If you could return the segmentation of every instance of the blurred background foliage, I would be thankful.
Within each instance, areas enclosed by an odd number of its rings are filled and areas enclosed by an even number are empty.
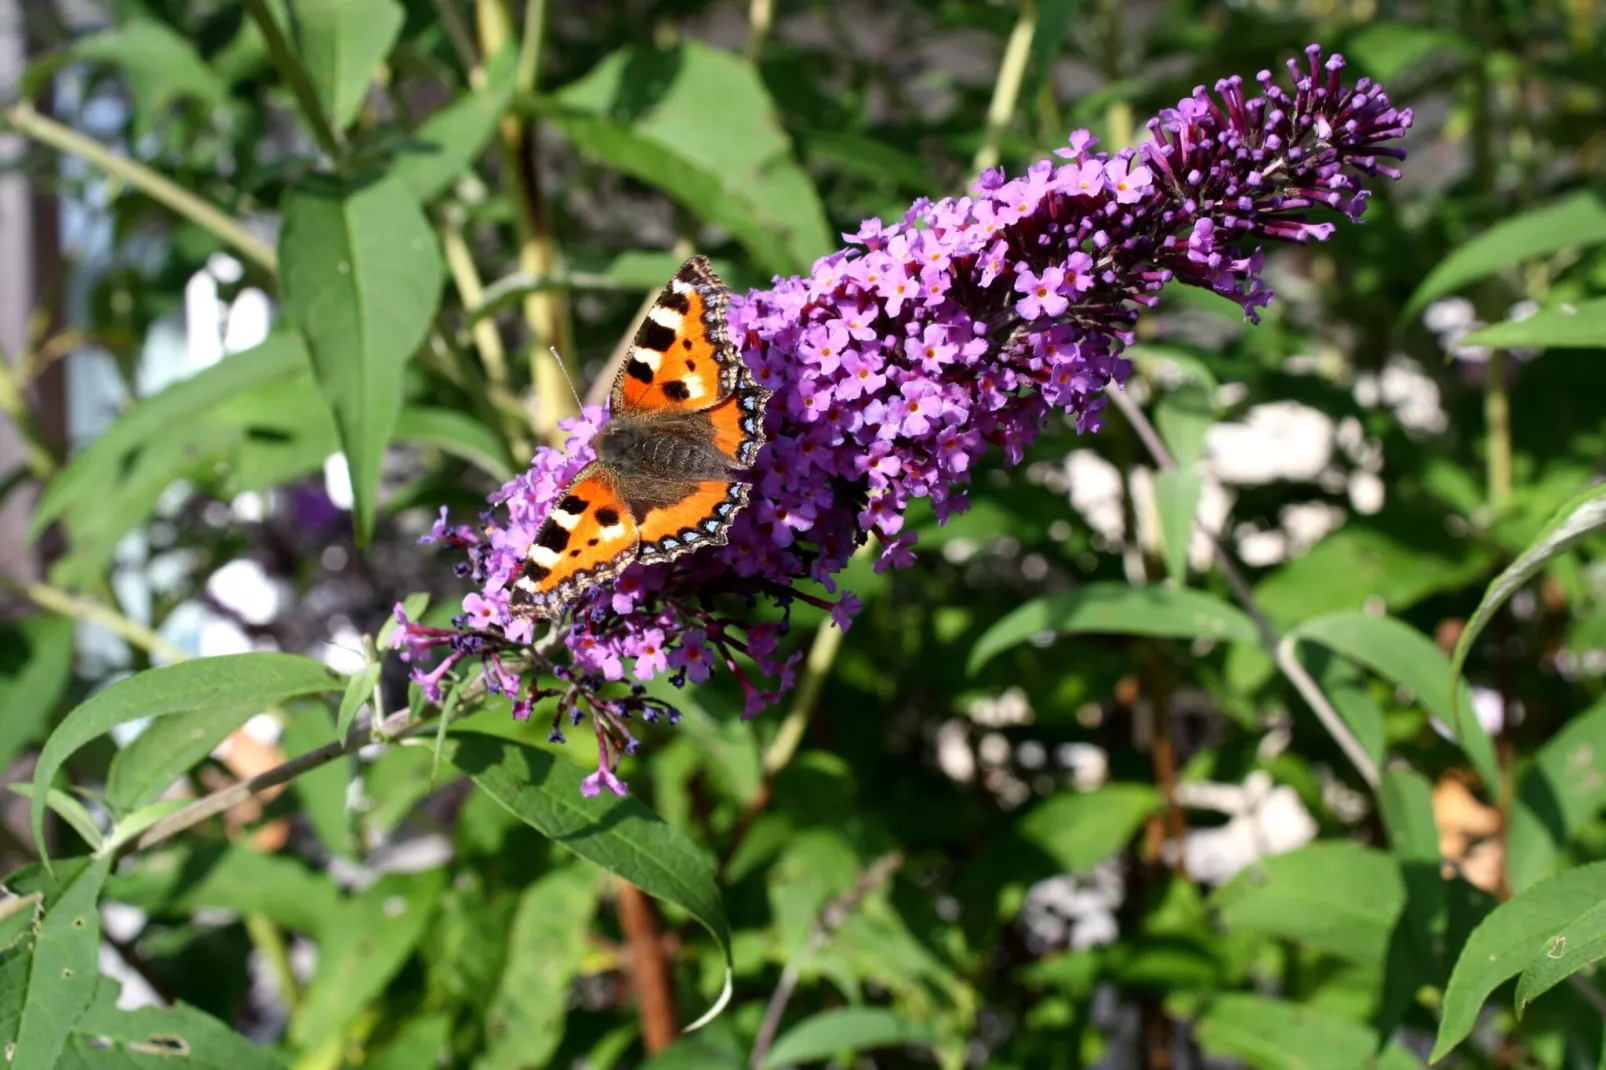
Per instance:
[[[572,407],[552,346],[586,393],[662,281],[695,249],[739,290],[802,271],[862,220],[960,190],[987,164],[1019,170],[1086,126],[1113,151],[1196,84],[1273,67],[1317,40],[1417,114],[1403,175],[1327,245],[1269,251],[1276,300],[1258,329],[1210,294],[1171,292],[1141,323],[1126,399],[1154,424],[1180,467],[1164,472],[1131,419],[1113,406],[1099,435],[1049,428],[1022,465],[978,471],[968,515],[922,524],[917,568],[846,576],[866,609],[846,638],[821,631],[803,689],[750,723],[728,679],[682,693],[683,724],[655,729],[626,769],[636,795],[714,865],[730,930],[735,998],[709,1027],[675,1039],[719,994],[724,955],[683,901],[655,902],[554,843],[424,748],[367,746],[123,859],[104,885],[100,991],[68,1037],[60,1065],[615,1067],[857,1066],[1403,1068],[1426,1063],[1476,1067],[1603,1067],[1600,902],[1606,898],[1606,560],[1590,493],[1606,454],[1603,157],[1603,9],[1595,0],[831,2],[452,0],[29,0],[0,5],[27,60],[10,69],[4,176],[43,235],[0,282],[34,309],[5,323],[5,628],[0,644],[0,760],[23,782],[53,724],[108,680],[185,658],[270,649],[310,655],[361,677],[392,604],[427,591],[442,622],[465,593],[448,560],[416,545],[442,503],[469,517]],[[383,172],[417,207],[348,224],[384,251],[419,229],[441,249],[391,268],[446,287],[440,311],[381,301],[373,329],[423,340],[372,354],[362,389],[395,391],[395,425],[340,438],[295,338],[268,329],[278,303],[280,213],[331,157],[350,183]],[[171,730],[138,766],[185,797],[213,792],[324,745],[359,688],[244,711],[221,732]],[[103,842],[132,733],[92,739],[67,761],[67,780],[101,794],[53,804],[52,854],[82,855]],[[7,807],[5,935],[79,886],[45,880],[20,799]],[[1462,728],[1452,731],[1450,659],[1489,584],[1538,541],[1541,552],[1467,646]],[[1278,665],[1256,613],[1331,702],[1360,755],[1347,754]],[[0,956],[0,1019],[26,1032],[28,969]],[[490,700],[472,726],[546,748]],[[387,662],[376,683],[390,710],[409,702],[404,667]],[[1215,562],[1214,535],[1245,591]],[[554,756],[587,762],[579,737]]]

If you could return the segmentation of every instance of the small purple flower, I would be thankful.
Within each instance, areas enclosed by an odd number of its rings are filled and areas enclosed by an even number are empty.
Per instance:
[[[1046,268],[1040,276],[1029,270],[1021,270],[1016,278],[1014,289],[1025,296],[1015,304],[1015,309],[1024,319],[1031,320],[1062,315],[1069,306],[1069,301],[1060,291],[1065,282],[1064,270],[1058,264]]]
[[[664,633],[659,628],[649,628],[637,639],[627,642],[627,647],[636,659],[633,670],[633,675],[642,681],[650,680],[659,673],[665,671],[668,664],[664,646]]]
[[[599,797],[604,786],[616,797],[628,796],[628,787],[617,777],[613,771],[605,766],[601,766],[592,774],[583,779],[581,786],[581,795],[587,798]]]
[[[1117,158],[1105,165],[1105,175],[1110,187],[1114,191],[1117,202],[1121,204],[1132,204],[1141,199],[1145,191],[1152,185],[1153,175],[1149,168],[1141,165],[1131,168],[1127,159]]]

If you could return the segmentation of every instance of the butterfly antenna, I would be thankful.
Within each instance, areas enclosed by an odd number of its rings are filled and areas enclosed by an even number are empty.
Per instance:
[[[561,356],[555,346],[549,346],[549,350],[553,356],[558,367],[577,405],[577,410],[583,410],[584,403],[566,367],[566,363]]]

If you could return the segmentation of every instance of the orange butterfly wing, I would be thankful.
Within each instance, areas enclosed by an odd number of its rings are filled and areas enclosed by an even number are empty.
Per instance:
[[[530,548],[523,568],[510,589],[510,607],[515,616],[553,617],[583,589],[615,577],[636,559],[640,536],[634,514],[621,496],[612,468],[595,461],[583,468],[540,528]]]
[[[725,545],[732,521],[747,502],[748,484],[723,480],[708,480],[685,484],[685,494],[672,504],[648,512],[641,520],[639,557],[644,563],[667,560],[684,552],[705,546]]]
[[[730,294],[704,257],[691,257],[664,288],[637,332],[612,390],[612,416],[628,418],[659,414],[696,412],[716,405],[736,388],[739,370],[744,368],[738,352],[731,342],[725,320]]]

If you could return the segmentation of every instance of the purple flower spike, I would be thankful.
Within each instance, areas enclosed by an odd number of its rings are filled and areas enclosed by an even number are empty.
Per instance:
[[[1148,123],[1151,140],[1137,149],[1102,155],[1086,131],[1015,179],[991,168],[965,197],[916,202],[899,221],[868,220],[845,238],[850,247],[819,259],[808,277],[787,278],[732,301],[728,328],[756,379],[776,392],[766,411],[767,444],[753,465],[750,503],[731,528],[729,543],[654,566],[634,565],[608,586],[583,593],[557,625],[566,657],[539,660],[559,680],[551,736],[590,713],[603,758],[583,791],[624,793],[617,762],[637,745],[623,723],[675,714],[633,681],[701,682],[723,668],[736,681],[752,716],[790,687],[801,654],[780,651],[795,603],[811,604],[846,629],[860,605],[850,591],[825,599],[856,549],[873,538],[876,571],[912,565],[917,535],[904,527],[910,503],[927,498],[940,522],[966,509],[969,476],[991,448],[1015,465],[1056,409],[1084,433],[1099,429],[1108,384],[1125,382],[1131,366],[1121,356],[1140,313],[1169,281],[1210,289],[1235,301],[1253,322],[1274,295],[1262,280],[1262,241],[1324,241],[1335,224],[1305,218],[1315,208],[1358,222],[1366,206],[1366,177],[1396,178],[1403,151],[1386,143],[1403,135],[1413,119],[1367,79],[1343,86],[1343,60],[1312,45],[1303,64],[1290,62],[1291,90],[1261,71],[1253,94],[1239,76],[1202,88]],[[480,591],[466,599],[458,635],[405,625],[395,639],[409,659],[442,645],[451,655],[433,674],[415,668],[415,679],[430,688],[463,656],[530,658],[531,622],[510,617],[507,588],[541,523],[575,473],[594,457],[590,444],[606,414],[592,407],[566,424],[568,448],[538,450],[530,469],[491,497],[507,514],[476,529],[439,522],[426,539],[464,548]],[[762,623],[752,609],[761,598],[780,608],[779,621]],[[534,697],[525,696],[516,711],[527,717]],[[507,688],[500,661],[491,677]]]

